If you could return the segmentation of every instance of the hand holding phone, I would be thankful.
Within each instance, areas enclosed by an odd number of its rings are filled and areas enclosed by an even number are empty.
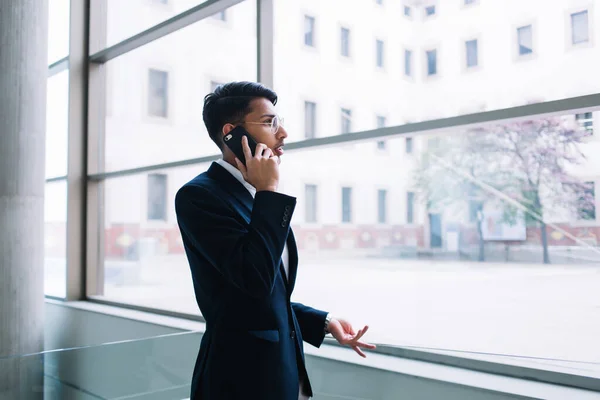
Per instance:
[[[224,142],[228,147],[236,156],[236,163],[238,168],[246,181],[255,187],[257,191],[276,191],[278,186],[279,178],[279,160],[267,146],[261,143],[257,144],[254,140],[243,127],[237,127],[224,137]]]

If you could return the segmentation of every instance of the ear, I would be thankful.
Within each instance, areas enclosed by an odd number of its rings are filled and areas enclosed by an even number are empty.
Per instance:
[[[222,131],[222,135],[223,137],[227,135],[230,131],[234,129],[236,127],[233,125],[228,123],[224,125]]]

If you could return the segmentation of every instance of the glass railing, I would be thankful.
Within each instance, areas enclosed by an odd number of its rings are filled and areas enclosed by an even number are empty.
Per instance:
[[[190,395],[191,377],[201,337],[200,332],[186,332],[142,339],[75,348],[52,350],[39,353],[0,358],[0,399],[81,399],[85,400],[100,399],[106,400],[129,399],[187,399]]]

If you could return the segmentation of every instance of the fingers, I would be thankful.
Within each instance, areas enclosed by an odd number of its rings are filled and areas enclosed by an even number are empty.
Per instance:
[[[359,348],[356,346],[351,347],[354,349],[356,353],[360,355],[361,357],[366,358],[366,354]]]
[[[375,349],[376,349],[376,345],[371,344],[363,342],[357,342],[354,344],[358,347],[372,350]]]
[[[258,159],[261,158],[269,158],[273,155],[272,150],[262,143],[258,143],[256,149],[254,157]]]
[[[354,339],[352,340],[357,341],[369,330],[367,329],[370,327],[367,326],[366,325],[363,329],[359,330]]]
[[[252,157],[252,153],[248,143],[248,138],[245,136],[243,136],[242,139],[242,146],[244,154],[246,160],[248,160]],[[257,152],[258,150],[258,145],[257,147]]]

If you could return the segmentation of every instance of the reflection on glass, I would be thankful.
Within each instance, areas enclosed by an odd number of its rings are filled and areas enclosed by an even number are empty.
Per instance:
[[[69,71],[65,70],[54,76],[48,78],[46,112],[46,178],[48,178],[67,175],[68,125]]]
[[[206,94],[218,84],[236,80],[257,80],[256,0],[245,1],[226,10],[229,26],[210,17],[106,63],[106,118],[104,138],[101,144],[104,150],[104,171],[111,171],[169,162],[215,154],[217,150],[205,129],[202,116],[203,101]],[[167,5],[154,5],[145,1],[143,6],[134,1],[118,2],[126,16],[130,8],[181,7],[186,1],[171,2]],[[143,18],[144,13],[125,24],[115,25],[120,19],[108,19],[109,31],[124,29],[131,23]],[[218,37],[218,41],[206,39]]]
[[[70,0],[49,0],[48,5],[49,20],[48,21],[48,63],[49,65],[69,55]]]
[[[66,231],[67,209],[67,186],[66,181],[57,181],[59,182],[47,183],[45,189],[45,212],[44,216],[45,222],[44,241],[45,247],[44,280],[45,294],[57,297],[66,297]]]

